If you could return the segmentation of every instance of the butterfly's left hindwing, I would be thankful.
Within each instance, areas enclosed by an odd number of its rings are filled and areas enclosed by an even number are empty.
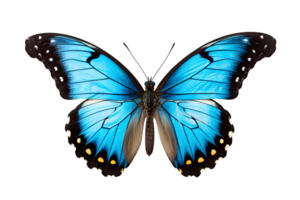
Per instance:
[[[142,109],[134,101],[113,101],[91,100],[86,100],[69,114],[70,120],[66,126],[66,130],[69,135],[69,143],[74,146],[75,144],[77,157],[83,157],[87,162],[88,168],[96,168],[101,170],[104,176],[110,175],[119,176],[123,171],[129,165],[136,153],[140,144],[142,136],[143,123],[145,118],[145,114]],[[132,155],[125,155],[124,148],[127,145],[126,149],[130,148],[127,143],[133,140],[134,139],[134,143],[130,143],[136,148],[128,150]],[[134,135],[133,131],[140,131]],[[127,128],[133,126],[133,128]],[[133,135],[135,138],[131,138]],[[124,139],[126,142],[124,145]]]
[[[185,176],[193,175],[198,177],[203,169],[207,168],[214,168],[217,160],[226,156],[227,149],[232,142],[232,136],[234,129],[230,122],[230,115],[223,107],[212,100],[178,101],[169,100],[163,103],[162,106],[157,109],[155,116],[158,126],[160,137],[165,150],[172,164]]]

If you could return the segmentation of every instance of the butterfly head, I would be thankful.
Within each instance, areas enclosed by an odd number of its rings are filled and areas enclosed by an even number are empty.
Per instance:
[[[146,90],[144,91],[152,89],[156,88],[157,85],[156,80],[155,82],[151,76],[148,76],[146,80],[143,81],[144,90]]]

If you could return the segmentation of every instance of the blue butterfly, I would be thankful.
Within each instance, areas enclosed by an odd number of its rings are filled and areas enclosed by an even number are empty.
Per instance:
[[[225,36],[212,41],[195,50],[176,65],[163,79],[154,90],[155,83],[150,77],[145,83],[145,90],[127,68],[108,53],[93,44],[71,36],[61,34],[49,33],[33,35],[26,40],[26,51],[31,57],[43,62],[46,68],[50,71],[62,98],[67,99],[86,99],[69,114],[69,120],[65,127],[69,143],[76,147],[76,157],[83,157],[87,162],[87,167],[101,169],[103,176],[111,175],[118,176],[131,164],[141,144],[144,122],[146,118],[146,151],[148,155],[152,154],[154,141],[154,127],[153,118],[157,122],[160,138],[167,155],[173,165],[184,176],[194,175],[199,176],[204,168],[214,168],[217,160],[226,156],[226,151],[232,143],[232,136],[234,128],[230,121],[231,116],[222,106],[212,99],[233,99],[237,97],[243,81],[256,62],[265,57],[270,57],[275,51],[276,40],[269,35],[263,33],[245,32]]]

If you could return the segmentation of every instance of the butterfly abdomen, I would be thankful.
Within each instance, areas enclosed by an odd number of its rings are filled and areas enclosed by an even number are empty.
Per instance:
[[[153,113],[152,111],[154,110],[150,110],[149,112],[148,110],[148,114],[146,124],[146,133],[145,140],[146,152],[149,156],[151,155],[153,151],[154,141],[154,126],[153,117]]]

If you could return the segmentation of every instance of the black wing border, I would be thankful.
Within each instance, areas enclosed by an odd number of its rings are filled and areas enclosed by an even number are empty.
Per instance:
[[[269,49],[265,52],[264,56],[262,56],[256,61],[258,61],[265,57],[270,57],[275,52],[276,48],[276,42],[275,38],[267,34],[259,32],[238,32],[240,33],[229,34],[213,40],[201,46],[192,52],[184,58],[171,69],[167,74],[161,81],[157,87],[156,90],[157,94],[158,93],[170,77],[177,69],[179,67],[190,58],[196,54],[204,52],[205,50],[206,49],[216,43],[228,37],[236,36],[237,35],[241,35],[248,36],[256,38],[260,37],[262,35],[267,36],[269,41],[266,43],[271,44],[273,43],[275,45],[271,45],[271,48],[267,48]]]
[[[144,89],[143,88],[139,82],[131,72],[119,61],[111,55],[102,49],[95,45],[82,39],[72,36],[64,34],[56,33],[39,33],[41,34],[36,34],[31,36],[26,39],[25,44],[25,49],[29,56],[36,59],[36,57],[32,51],[34,48],[33,43],[30,44],[30,39],[32,39],[34,41],[38,41],[40,36],[43,38],[43,36],[48,37],[60,36],[67,37],[80,41],[86,44],[88,44],[87,46],[91,48],[97,52],[97,53],[102,54],[106,56],[116,63],[117,65],[121,67],[124,71],[131,79],[137,88],[141,93],[144,93]]]

